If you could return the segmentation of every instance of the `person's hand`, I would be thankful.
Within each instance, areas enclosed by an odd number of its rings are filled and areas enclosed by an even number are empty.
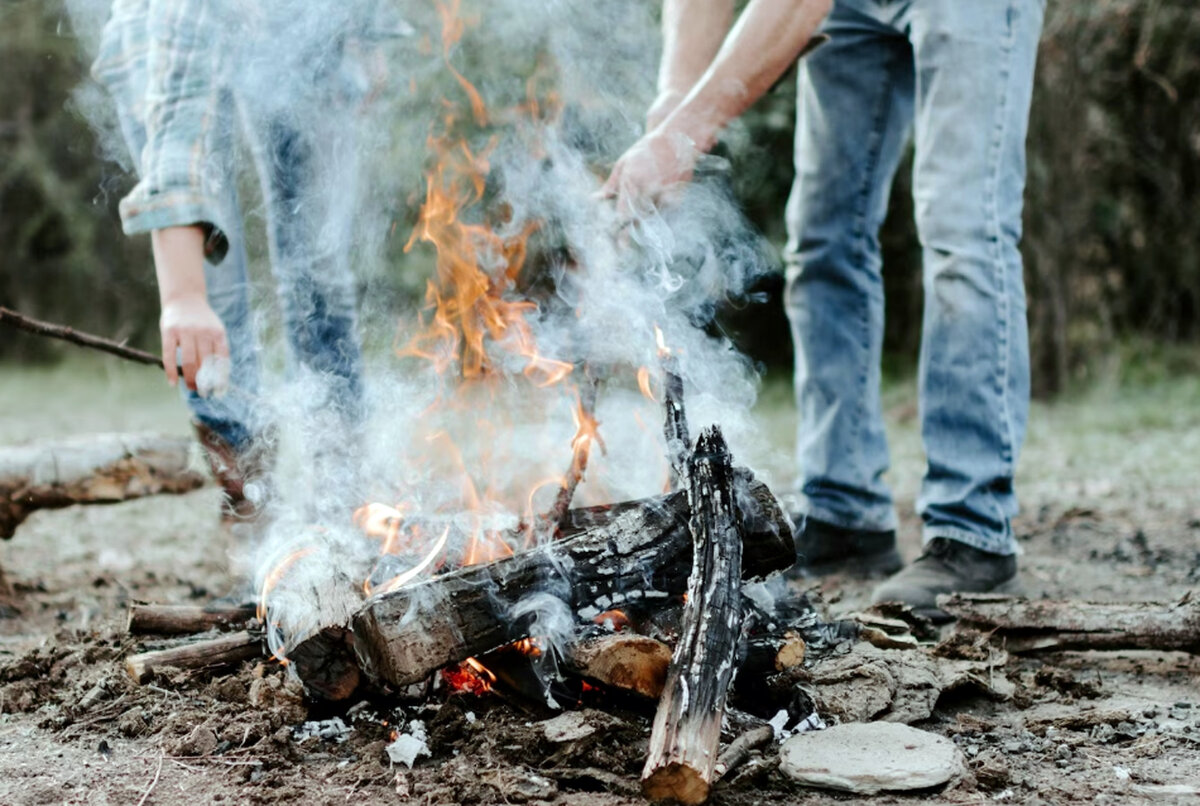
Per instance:
[[[692,140],[685,135],[667,130],[660,126],[645,135],[620,157],[601,191],[607,197],[617,199],[618,214],[624,217],[631,217],[655,202],[663,199],[671,191],[691,179],[700,154]]]
[[[225,329],[222,322],[202,295],[186,295],[163,303],[160,321],[163,361],[168,381],[174,386],[178,381],[180,368],[187,388],[193,391],[197,390],[197,373],[206,360],[221,362],[228,362],[229,351]]]

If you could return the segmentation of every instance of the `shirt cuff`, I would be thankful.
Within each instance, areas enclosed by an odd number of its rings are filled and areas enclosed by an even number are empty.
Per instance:
[[[228,239],[220,222],[221,216],[214,203],[191,191],[181,190],[142,196],[136,187],[133,193],[121,200],[119,207],[123,230],[128,235],[138,234],[169,227],[184,226],[198,226],[203,230],[205,237],[205,257],[210,264],[217,265],[225,258],[229,249]]]

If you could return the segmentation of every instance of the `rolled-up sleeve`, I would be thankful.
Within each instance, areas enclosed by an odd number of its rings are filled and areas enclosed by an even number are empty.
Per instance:
[[[205,230],[209,261],[220,262],[228,248],[223,221],[223,185],[230,180],[212,147],[221,96],[218,85],[221,48],[221,0],[149,0],[145,22],[147,35],[146,82],[143,108],[146,143],[138,162],[140,182],[119,204],[123,228],[128,235],[173,226],[199,225]]]

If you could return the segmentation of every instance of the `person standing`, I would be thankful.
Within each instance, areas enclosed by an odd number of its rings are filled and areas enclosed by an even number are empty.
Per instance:
[[[798,54],[812,33],[803,22],[828,11],[820,30],[831,40],[800,63],[794,183],[786,211],[788,228],[786,305],[796,350],[796,399],[799,410],[797,546],[800,567],[809,572],[896,573],[874,591],[875,601],[901,601],[937,619],[936,596],[950,591],[1011,592],[1020,588],[1011,520],[1018,508],[1012,480],[1025,432],[1029,400],[1029,356],[1020,240],[1025,170],[1025,143],[1044,0],[835,0],[828,2],[752,0],[728,37],[714,38],[711,21],[730,18],[731,3],[667,0],[663,13],[666,35],[660,99],[652,109],[651,130],[620,159],[607,186],[629,206],[690,177],[697,153],[711,147],[720,128],[756,100],[778,76],[776,54]],[[892,180],[911,134],[915,142],[914,201],[923,255],[925,302],[919,370],[920,415],[927,467],[917,508],[923,522],[924,552],[904,570],[895,543],[896,518],[891,493],[881,478],[890,465],[879,398],[884,303],[879,238]]]
[[[361,362],[349,252],[352,209],[331,199],[335,189],[352,195],[353,166],[338,175],[353,147],[349,144],[351,112],[339,94],[346,86],[338,17],[300,32],[286,29],[307,16],[280,3],[256,4],[253,10],[207,0],[115,0],[91,73],[111,93],[139,182],[119,205],[126,234],[150,232],[161,303],[160,326],[164,364],[169,383],[184,382],[183,394],[210,465],[225,493],[221,516],[226,523],[256,518],[261,503],[248,498],[247,483],[268,472],[275,430],[272,413],[260,393],[259,361],[235,161],[239,124],[258,169],[272,268],[294,370],[318,378],[310,408],[335,420],[328,439],[344,442],[361,415]],[[228,392],[219,396],[206,389],[204,363],[216,367],[228,361]]]

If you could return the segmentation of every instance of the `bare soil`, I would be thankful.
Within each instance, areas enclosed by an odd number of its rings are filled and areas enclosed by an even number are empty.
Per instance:
[[[125,610],[129,602],[204,603],[235,588],[226,566],[227,539],[216,526],[217,493],[210,488],[189,495],[37,513],[0,550],[0,563],[16,593],[0,602],[0,804],[393,803],[473,803],[634,804],[642,802],[636,786],[649,730],[648,709],[585,710],[590,737],[565,744],[549,740],[540,722],[545,718],[489,696],[436,693],[423,703],[365,702],[335,710],[306,703],[280,667],[250,661],[226,676],[174,674],[140,687],[128,680],[121,661],[132,650],[157,644],[124,635]],[[1185,379],[1134,392],[1114,390],[1036,408],[1020,481],[1026,509],[1017,522],[1025,581],[1032,595],[1107,600],[1175,600],[1200,584],[1200,381]],[[923,728],[953,738],[967,758],[973,775],[940,791],[876,797],[877,802],[1149,802],[1195,799],[1200,785],[1200,658],[1180,653],[1062,653],[1011,660],[1006,670],[1018,694],[1004,703],[974,696],[945,696]],[[183,432],[183,408],[148,374],[103,363],[41,371],[0,368],[0,444],[15,444],[46,436],[148,427]],[[770,748],[717,787],[712,803],[726,804],[850,802],[857,797],[797,787],[778,771]],[[919,552],[918,524],[911,512],[921,461],[910,391],[889,392],[889,421],[895,452],[894,480],[903,514],[902,549],[910,559]],[[406,730],[414,719],[425,725],[430,752],[410,769],[390,762],[384,750],[395,730]],[[791,413],[771,389],[759,413],[772,445],[790,445]],[[820,587],[836,613],[863,605],[870,584],[831,578]],[[752,459],[786,478],[786,449]]]

